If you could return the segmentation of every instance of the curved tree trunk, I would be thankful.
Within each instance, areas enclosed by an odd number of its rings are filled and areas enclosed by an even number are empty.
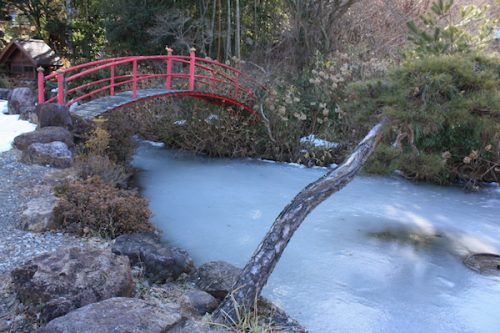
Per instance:
[[[312,210],[331,195],[341,189],[351,181],[373,151],[379,140],[383,126],[387,123],[387,119],[383,119],[377,125],[373,127],[367,135],[358,145],[352,154],[337,168],[329,172],[303,189],[284,209],[279,215],[251,258],[244,268],[232,290],[212,315],[215,322],[230,323],[230,318],[236,319],[236,308],[250,309],[261,292],[288,243],[297,229]]]

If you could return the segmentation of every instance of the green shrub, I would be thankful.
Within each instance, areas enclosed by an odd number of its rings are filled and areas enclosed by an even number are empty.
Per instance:
[[[409,30],[409,39],[413,46],[406,56],[415,57],[424,57],[428,55],[435,55],[450,54],[475,50],[480,50],[486,48],[494,38],[494,33],[498,20],[489,20],[487,13],[489,6],[485,6],[481,8],[475,5],[470,5],[464,6],[458,9],[458,15],[453,15],[454,4],[454,0],[438,0],[433,3],[429,13],[421,17],[419,26],[412,21],[407,23]]]
[[[56,224],[63,229],[79,235],[98,235],[104,238],[114,238],[120,235],[138,232],[150,232],[155,229],[149,221],[150,213],[147,200],[138,196],[136,192],[116,188],[112,185],[103,181],[98,177],[93,177],[85,180],[77,180],[66,183],[57,190],[60,200],[54,211]]]
[[[442,183],[462,180],[474,185],[479,181],[498,181],[500,149],[500,65],[500,57],[496,54],[472,53],[440,56],[431,56],[405,63],[399,68],[393,71],[382,81],[364,81],[351,85],[350,102],[343,104],[353,123],[364,125],[365,130],[383,114],[389,116],[392,121],[392,128],[386,136],[385,145],[380,145],[366,170],[384,170],[400,169],[408,176],[415,179],[430,180]],[[399,153],[394,157],[394,149],[389,155],[387,146],[393,144]],[[390,162],[387,157],[395,159]]]

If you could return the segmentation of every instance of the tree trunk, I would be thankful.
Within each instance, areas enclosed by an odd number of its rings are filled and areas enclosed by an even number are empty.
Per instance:
[[[68,50],[69,55],[70,54],[71,58],[75,58],[75,52],[73,44],[73,29],[74,9],[72,1],[73,0],[65,0],[65,7],[67,24],[68,30],[66,34],[66,42]]]
[[[212,13],[210,27],[211,27],[210,31],[210,35],[209,54],[210,57],[214,57],[213,51],[213,47],[215,42],[215,25],[217,6],[217,0],[213,0],[212,7]]]
[[[382,129],[388,120],[384,118],[377,125],[373,127],[367,135],[358,145],[352,154],[337,168],[329,172],[303,189],[284,209],[279,215],[249,261],[244,268],[232,290],[226,297],[213,314],[213,321],[223,323],[229,323],[236,318],[236,309],[250,309],[261,292],[292,236],[310,212],[331,195],[341,189],[351,181],[373,151],[379,141]]]
[[[235,3],[236,8],[235,13],[235,54],[236,58],[240,59],[241,57],[241,26],[240,9],[240,5],[239,0],[236,0]]]
[[[232,45],[231,40],[232,40],[231,17],[231,0],[227,0],[227,18],[226,37],[225,58],[225,60],[229,60],[231,56]]]

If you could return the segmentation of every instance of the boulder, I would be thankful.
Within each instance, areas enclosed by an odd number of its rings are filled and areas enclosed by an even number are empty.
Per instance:
[[[186,316],[200,315],[202,316],[215,310],[219,303],[219,301],[209,294],[196,288],[190,288],[191,286],[187,285],[186,287],[182,288],[173,283],[167,283],[159,287],[153,287],[150,289],[150,293],[155,298],[161,301],[162,304],[176,304],[179,308],[182,314]]]
[[[161,282],[171,279],[177,279],[181,273],[190,273],[194,267],[192,259],[189,256],[186,251],[178,248],[169,246],[161,242],[159,238],[155,235],[150,233],[135,233],[137,234],[124,235],[117,237],[112,247],[112,252],[119,255],[124,255],[129,257],[131,264],[141,266],[146,277],[152,280]]]
[[[161,307],[143,300],[133,298],[115,297],[92,304],[87,305],[71,312],[62,317],[56,318],[43,327],[36,331],[36,333],[114,333],[118,332],[141,333],[160,333],[177,332],[176,328],[183,326],[184,318],[175,310],[177,309],[166,306]]]
[[[75,141],[79,142],[85,140],[89,133],[94,129],[95,129],[95,123],[94,123],[90,120],[85,119],[73,113],[71,113],[72,123],[73,124],[72,129],[72,133],[75,139]]]
[[[187,320],[180,326],[175,328],[172,332],[173,333],[226,333],[231,332],[224,326],[219,326],[211,324],[207,321],[203,321]]]
[[[11,89],[1,88],[0,89],[0,100],[8,100],[9,94],[11,93]]]
[[[33,92],[30,88],[24,87],[19,88],[14,88],[9,96],[8,103],[9,114],[19,114],[21,119],[28,120],[35,109],[35,97]]]
[[[27,204],[27,208],[22,213],[20,221],[20,228],[27,231],[36,232],[44,232],[54,228],[54,220],[53,209],[57,206],[58,200],[53,193],[30,200]]]
[[[58,168],[67,168],[72,166],[73,162],[73,156],[67,145],[65,143],[58,141],[48,143],[34,143],[29,146],[27,150],[24,151],[21,158],[23,162],[33,164],[47,165]]]
[[[107,249],[77,248],[61,248],[54,252],[43,254],[29,261],[11,272],[12,284],[18,298],[32,313],[40,316],[40,321],[45,322],[65,314],[74,309],[103,300],[114,297],[131,297],[134,287],[128,258],[123,256],[117,256]]]
[[[198,288],[220,299],[224,298],[228,293],[236,282],[241,271],[242,270],[229,263],[222,261],[215,261],[213,262],[209,262],[204,264],[197,269],[190,275],[190,279],[196,286]]]
[[[24,133],[14,138],[14,145],[17,149],[22,150],[26,150],[28,146],[34,143],[48,143],[56,141],[60,141],[65,143],[69,147],[74,147],[73,136],[70,131],[62,127],[45,127],[35,131]]]
[[[264,324],[279,328],[279,332],[307,333],[308,331],[296,320],[292,318],[284,311],[273,303],[267,299],[263,297],[259,297],[257,304],[257,316],[262,320]]]
[[[35,109],[35,113],[37,117],[37,121],[40,128],[44,128],[49,126],[62,127],[69,129],[72,129],[73,125],[73,121],[68,108],[62,105],[54,103],[49,103],[47,104],[38,105]]]
[[[194,289],[186,293],[187,298],[191,306],[197,314],[202,315],[213,312],[217,307],[220,303],[213,296],[206,292],[199,290]]]

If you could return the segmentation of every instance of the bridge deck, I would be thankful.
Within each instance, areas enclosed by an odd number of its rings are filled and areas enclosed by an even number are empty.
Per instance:
[[[109,111],[131,103],[137,101],[157,96],[180,93],[185,92],[180,90],[156,89],[144,89],[142,90],[137,90],[137,97],[133,98],[132,91],[126,91],[117,93],[113,96],[105,96],[76,106],[72,108],[72,113],[73,113],[85,119],[91,119]]]

